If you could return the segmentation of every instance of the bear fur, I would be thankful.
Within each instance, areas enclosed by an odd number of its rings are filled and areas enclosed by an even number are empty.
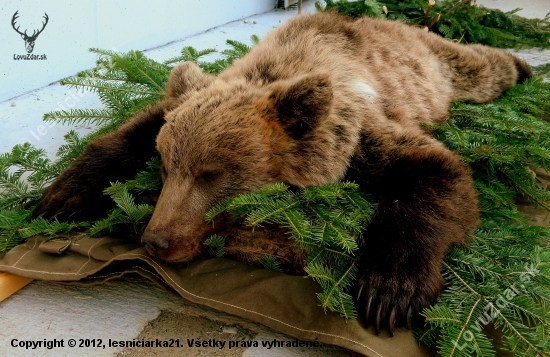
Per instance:
[[[356,295],[364,316],[379,331],[382,322],[393,332],[396,323],[410,326],[412,317],[434,302],[444,283],[440,270],[445,252],[453,245],[464,243],[478,221],[477,200],[469,170],[457,155],[432,138],[421,128],[420,123],[439,124],[446,120],[451,101],[458,100],[481,103],[490,101],[515,84],[531,76],[530,68],[515,56],[480,45],[460,45],[441,38],[434,34],[396,22],[364,18],[356,20],[332,14],[322,13],[296,17],[273,31],[247,54],[217,76],[205,74],[193,63],[181,63],[172,70],[164,99],[139,113],[115,131],[99,137],[89,144],[82,155],[46,190],[34,214],[61,219],[88,219],[104,212],[110,201],[101,192],[110,182],[131,179],[158,150],[162,159],[163,188],[154,213],[142,238],[150,254],[170,262],[185,262],[198,256],[203,238],[214,229],[204,221],[205,212],[223,199],[250,192],[277,182],[299,187],[322,185],[340,180],[353,180],[377,200],[377,211],[365,235],[366,243],[362,249]]]

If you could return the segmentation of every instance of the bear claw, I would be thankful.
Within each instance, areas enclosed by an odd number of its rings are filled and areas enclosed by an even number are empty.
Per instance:
[[[367,271],[357,284],[355,297],[367,325],[374,325],[374,331],[378,335],[383,328],[387,328],[390,336],[394,335],[396,327],[403,326],[410,330],[420,312],[434,303],[442,285],[442,278],[438,272],[431,274],[427,272],[410,276],[377,273],[367,268]]]
[[[373,297],[371,296],[370,295],[367,301],[366,310],[366,315],[365,317],[368,324],[369,318],[370,308],[372,303]]]
[[[407,329],[411,330],[412,326],[412,321],[413,311],[411,306],[410,305],[407,311],[406,321],[406,325]]]
[[[355,301],[357,303],[359,303],[361,298],[362,290],[363,292],[364,285],[360,285],[357,294]]]
[[[395,327],[396,319],[397,321],[397,316],[396,307],[394,306],[391,311],[389,319],[389,331],[391,336],[393,336]]]
[[[382,304],[380,302],[377,306],[376,314],[375,329],[376,335],[378,335],[380,331],[380,324],[382,308]]]
[[[383,301],[379,301],[375,306],[373,303],[374,299],[374,295],[370,295],[366,300],[364,314],[367,326],[373,322],[376,335],[380,333],[383,322],[387,316],[388,316],[387,325],[390,336],[394,335],[395,328],[398,320],[405,320],[407,329],[411,329],[412,324],[413,312],[412,306],[409,306],[405,316],[400,317],[397,311],[397,304],[394,304],[389,312],[389,316],[385,313],[383,306],[385,305]],[[360,294],[364,286],[360,286],[357,299],[360,300]]]
[[[47,211],[40,212],[36,217],[38,220],[38,218],[42,218],[47,219],[44,217],[48,217],[46,216],[49,211],[45,210]]]
[[[63,214],[65,212],[62,210],[60,210],[58,211],[49,218],[48,220],[51,221],[55,220],[56,218],[57,217]]]
[[[73,216],[78,214],[83,211],[81,208],[80,210],[76,210],[71,213],[67,218],[67,220],[70,220]]]

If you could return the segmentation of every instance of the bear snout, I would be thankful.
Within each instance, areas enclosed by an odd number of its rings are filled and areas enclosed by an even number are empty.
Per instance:
[[[147,250],[152,256],[156,256],[158,257],[162,256],[166,254],[170,248],[171,244],[170,240],[165,236],[161,234],[148,232],[147,231],[142,235],[141,241],[145,246]]]
[[[188,236],[180,236],[176,234],[170,234],[169,232],[160,230],[146,230],[142,236],[141,240],[150,256],[158,258],[169,263],[178,263],[190,261],[201,253],[202,247],[202,239],[199,238],[204,235],[196,235],[194,239]]]

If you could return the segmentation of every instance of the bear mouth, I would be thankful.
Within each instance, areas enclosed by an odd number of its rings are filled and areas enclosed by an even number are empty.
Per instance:
[[[169,248],[165,250],[161,250],[155,249],[150,246],[146,244],[145,246],[147,253],[151,256],[159,259],[165,262],[172,264],[184,263],[189,261],[201,254],[202,248],[202,244],[198,243],[194,243],[182,244],[176,241],[171,243]]]

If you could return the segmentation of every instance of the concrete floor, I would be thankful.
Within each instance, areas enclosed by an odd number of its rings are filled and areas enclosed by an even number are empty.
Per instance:
[[[106,345],[108,340],[159,339],[166,340],[179,338],[182,342],[192,338],[205,340],[212,339],[227,341],[233,336],[252,340],[294,340],[288,337],[257,324],[208,308],[193,304],[145,279],[138,277],[127,277],[92,286],[75,286],[56,283],[35,281],[0,304],[0,357],[53,356],[90,356],[98,357],[118,355],[123,356],[172,356],[176,355],[195,356],[243,356],[247,357],[268,356],[317,356],[321,357],[338,356],[355,356],[355,354],[334,347],[313,348],[294,350],[253,348],[227,349],[206,348],[178,349],[180,354],[165,348],[156,349],[90,348],[67,347],[68,339],[101,339]],[[37,341],[59,339],[65,339],[65,348],[29,350],[11,347],[12,339]]]
[[[12,339],[26,340],[61,339],[104,339],[131,340],[152,329],[158,333],[169,332],[169,326],[187,325],[187,335],[178,336],[183,339],[200,337],[204,339],[233,334],[240,334],[249,338],[266,339],[281,338],[279,334],[262,326],[186,302],[174,294],[166,291],[143,279],[128,277],[99,285],[77,287],[48,282],[33,282],[0,304],[0,356],[112,356],[117,354],[121,356],[153,355],[153,351],[140,352],[124,350],[120,348],[72,348],[28,350],[10,347]],[[43,113],[55,110],[71,93],[70,89],[54,84],[45,88],[0,103],[0,125],[2,136],[0,143],[0,152],[9,151],[15,144],[28,141],[52,155],[61,143],[63,134],[73,128],[58,126],[49,127],[42,122]],[[154,59],[163,60],[176,55],[183,46],[191,45],[199,49],[214,47],[220,49],[226,38],[248,43],[251,33],[262,37],[270,30],[296,14],[294,10],[286,11],[278,10],[221,26],[178,42],[147,51],[147,55]],[[337,356],[352,355],[343,350],[324,348],[323,349],[294,351],[282,349],[274,350],[246,349],[223,355],[262,356]],[[527,8],[521,14],[525,16],[544,17],[550,10],[550,0],[531,1],[527,5],[523,1],[491,0],[477,0],[479,4],[509,10],[519,7]],[[529,51],[520,55],[533,64],[550,62],[550,52]],[[100,102],[93,94],[87,93],[77,103],[76,108],[100,108]],[[313,0],[304,1],[304,11],[313,11]],[[203,349],[196,355],[208,355],[213,353],[212,349]],[[82,133],[90,131],[90,127],[78,126],[77,130]],[[157,350],[154,355],[163,356]]]

